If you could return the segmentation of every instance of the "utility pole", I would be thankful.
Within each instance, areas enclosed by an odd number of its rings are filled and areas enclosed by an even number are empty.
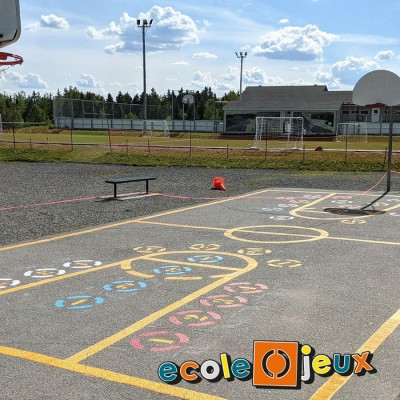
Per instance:
[[[240,90],[239,92],[240,98],[241,100],[242,89],[242,85],[243,67],[243,61],[247,56],[247,52],[241,52],[239,53],[235,52],[236,56],[240,59],[241,66],[240,71]]]
[[[142,19],[144,20],[137,19],[137,27],[141,29],[142,31],[142,36],[143,58],[143,89],[144,93],[143,104],[143,111],[144,127],[144,131],[148,130],[147,129],[146,125],[147,119],[147,100],[146,77],[146,58],[145,39],[145,35],[148,28],[150,28],[153,22],[153,19],[150,19],[150,21],[147,21],[147,19]]]

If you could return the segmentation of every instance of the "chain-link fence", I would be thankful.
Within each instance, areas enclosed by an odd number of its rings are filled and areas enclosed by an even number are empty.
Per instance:
[[[110,102],[90,100],[72,99],[59,96],[54,98],[53,103],[54,118],[90,118],[113,119],[143,119],[143,105]],[[158,119],[160,120],[169,119],[171,116],[171,105],[147,105],[147,119]]]

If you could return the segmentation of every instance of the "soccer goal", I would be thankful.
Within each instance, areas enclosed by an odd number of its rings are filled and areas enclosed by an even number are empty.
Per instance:
[[[336,133],[336,141],[338,142],[343,141],[366,142],[368,141],[368,134],[367,123],[338,123]]]
[[[143,121],[142,136],[147,137],[161,137],[170,138],[170,134],[167,120],[153,120],[149,121]]]
[[[295,149],[303,149],[303,133],[304,135],[303,121],[303,117],[256,117],[256,132],[252,148],[260,149],[264,140],[271,140],[278,141],[277,148]]]

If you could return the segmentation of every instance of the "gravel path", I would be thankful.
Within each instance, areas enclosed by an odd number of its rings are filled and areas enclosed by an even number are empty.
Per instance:
[[[0,208],[1,225],[0,236],[0,245],[4,245],[32,240],[60,233],[72,231],[191,205],[207,201],[211,198],[221,198],[233,196],[271,187],[294,188],[308,188],[338,190],[365,191],[373,187],[382,177],[384,173],[313,172],[272,170],[222,169],[162,167],[139,167],[115,165],[39,163],[14,162],[0,164],[1,181]],[[104,183],[106,179],[129,176],[154,176],[158,179],[149,182],[150,190],[163,195],[123,201],[107,201],[99,197],[112,194],[112,185]],[[214,176],[224,176],[227,192],[211,190],[211,183]],[[119,191],[123,193],[144,190],[144,181],[136,184],[119,186]],[[392,183],[393,193],[398,195],[400,186],[400,174],[394,174]],[[386,187],[386,178],[374,190],[382,193]]]

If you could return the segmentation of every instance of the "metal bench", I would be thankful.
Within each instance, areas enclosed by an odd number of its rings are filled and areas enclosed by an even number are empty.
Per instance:
[[[117,198],[117,185],[123,183],[146,181],[146,194],[150,193],[149,192],[149,183],[148,185],[149,180],[154,180],[157,178],[153,177],[127,177],[129,178],[124,178],[110,179],[105,181],[106,183],[110,183],[114,185],[114,198]]]

